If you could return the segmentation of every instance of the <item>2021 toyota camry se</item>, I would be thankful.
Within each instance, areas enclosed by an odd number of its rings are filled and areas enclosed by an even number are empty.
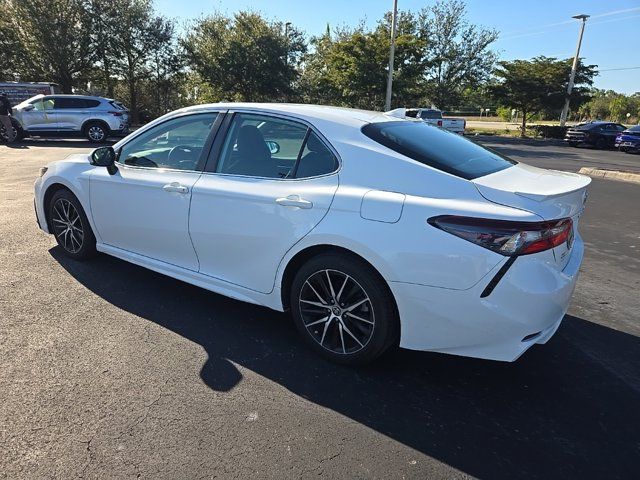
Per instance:
[[[583,243],[577,229],[591,179],[575,174],[544,170],[518,163],[459,136],[420,121],[381,113],[308,105],[260,104],[214,104],[187,108],[163,116],[110,147],[99,148],[90,155],[75,155],[44,167],[35,184],[35,204],[39,227],[52,234],[67,255],[82,261],[100,251],[226,296],[283,311],[290,310],[300,333],[315,350],[331,360],[349,364],[368,363],[392,345],[511,362],[535,343],[544,343],[555,333],[568,307],[583,255]]]

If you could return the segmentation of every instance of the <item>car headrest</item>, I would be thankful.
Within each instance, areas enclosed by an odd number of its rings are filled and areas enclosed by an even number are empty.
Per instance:
[[[241,128],[238,134],[237,143],[238,153],[253,155],[260,157],[270,157],[271,155],[269,149],[266,144],[263,136],[256,126],[252,125],[246,125]]]

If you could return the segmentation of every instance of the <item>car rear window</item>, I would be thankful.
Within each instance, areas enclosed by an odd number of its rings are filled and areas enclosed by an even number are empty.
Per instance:
[[[115,108],[119,109],[120,110],[124,110],[124,111],[128,110],[122,103],[115,101],[110,101],[109,103]]]
[[[437,110],[422,110],[420,113],[420,117],[423,119],[442,119],[442,112]]]
[[[378,143],[421,163],[445,172],[470,180],[490,174],[510,167],[518,162],[507,157],[485,148],[456,134],[429,125],[422,122],[410,121],[390,121],[366,124],[361,130],[364,134]]]
[[[594,128],[603,126],[605,124],[595,123],[588,123],[584,124],[580,124],[575,126],[573,130],[586,131],[590,130]]]

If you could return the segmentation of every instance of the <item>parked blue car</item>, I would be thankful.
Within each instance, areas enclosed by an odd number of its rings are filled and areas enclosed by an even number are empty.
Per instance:
[[[614,145],[621,151],[629,153],[640,153],[640,125],[636,125],[638,126],[631,127],[617,135]]]

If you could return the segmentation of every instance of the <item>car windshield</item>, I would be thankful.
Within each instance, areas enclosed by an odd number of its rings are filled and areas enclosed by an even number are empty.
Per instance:
[[[637,126],[630,127],[628,130],[628,131],[635,132],[640,132],[640,125],[635,125]]]
[[[368,137],[381,144],[416,161],[445,172],[470,180],[508,168],[518,162],[492,151],[458,135],[421,122],[411,121],[389,121],[369,124],[362,128],[362,132]]]

